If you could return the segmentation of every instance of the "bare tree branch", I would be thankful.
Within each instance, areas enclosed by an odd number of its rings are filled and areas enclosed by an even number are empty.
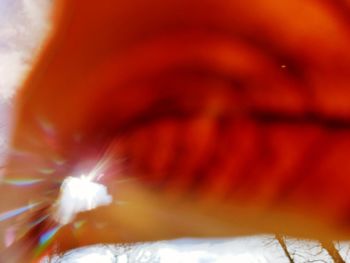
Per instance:
[[[275,237],[278,242],[282,248],[284,252],[284,253],[288,259],[290,263],[295,263],[293,258],[289,252],[286,244],[285,239],[282,235],[276,234],[275,233]]]
[[[339,253],[339,252],[332,241],[320,241],[321,246],[326,250],[331,257],[335,263],[346,263],[344,259],[343,259]]]

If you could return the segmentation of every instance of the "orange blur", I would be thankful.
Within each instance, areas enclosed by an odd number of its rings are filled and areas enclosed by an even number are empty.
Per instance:
[[[99,242],[126,242],[190,236],[225,236],[266,232],[280,232],[307,237],[349,238],[350,178],[350,54],[349,4],[324,0],[302,1],[253,0],[248,3],[230,0],[152,1],[124,1],[102,0],[97,3],[79,0],[57,2],[53,32],[19,94],[16,125],[13,135],[13,148],[37,155],[34,163],[18,163],[18,159],[10,157],[8,169],[46,164],[47,156],[60,156],[70,164],[57,173],[64,175],[86,155],[102,151],[106,145],[117,143],[118,157],[126,159],[121,178],[136,178],[137,184],[121,195],[139,205],[117,208],[102,208],[97,212],[87,213],[88,225],[75,237],[57,239],[63,250],[82,245]],[[12,189],[2,189],[9,192],[9,202],[0,207],[4,210],[15,203],[19,204],[29,196],[37,196],[52,183],[52,177],[47,183],[30,190],[20,198]],[[108,221],[108,227],[102,231],[93,225],[94,220]],[[48,140],[42,126],[48,127],[54,139]],[[121,186],[111,187],[113,193],[122,192]],[[36,169],[29,169],[28,176],[36,176]],[[202,227],[196,226],[199,217],[203,222]],[[157,215],[161,209],[166,216]]]

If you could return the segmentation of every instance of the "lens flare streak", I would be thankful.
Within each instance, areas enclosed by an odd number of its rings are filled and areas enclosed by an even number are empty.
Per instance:
[[[41,236],[39,240],[39,245],[41,246],[46,244],[50,242],[61,227],[62,226],[57,226],[53,228],[48,231],[42,235]]]
[[[8,185],[21,187],[32,186],[40,183],[44,181],[44,179],[6,179],[2,182]]]
[[[57,226],[52,228],[40,236],[39,241],[39,243],[35,250],[35,257],[37,257],[41,256],[43,252],[50,244],[53,240],[54,237],[58,232],[62,226]]]
[[[34,221],[29,224],[29,228],[32,228],[41,223],[50,216],[49,215],[49,214],[46,215]]]
[[[28,211],[37,206],[40,202],[36,202],[38,203],[30,204],[28,205],[23,207],[6,212],[0,214],[0,222],[3,221],[7,220],[14,217],[24,213]]]

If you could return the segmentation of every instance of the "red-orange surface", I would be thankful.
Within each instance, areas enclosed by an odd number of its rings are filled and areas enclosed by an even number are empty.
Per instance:
[[[116,181],[119,177],[136,181],[136,190],[130,190],[125,196],[140,203],[137,207],[105,208],[83,215],[89,221],[80,232],[66,236],[73,231],[65,229],[57,240],[63,250],[76,246],[104,241],[123,242],[190,236],[216,236],[271,232],[279,232],[303,236],[335,238],[350,238],[350,5],[348,1],[309,0],[261,0],[245,1],[223,0],[132,0],[103,0],[97,1],[69,0],[58,1],[53,32],[20,93],[18,104],[18,116],[13,138],[14,148],[36,155],[29,163],[14,157],[9,160],[9,170],[28,166],[27,176],[35,176],[37,166],[46,164],[48,156],[60,156],[68,163],[56,171],[58,176],[65,176],[77,164],[93,156],[98,156],[112,144],[119,168],[109,172]],[[51,176],[47,183],[28,190],[28,195],[38,196],[55,181]],[[7,209],[16,202],[20,204],[25,199],[12,191],[2,209]],[[107,183],[116,195],[124,189],[122,184],[114,186],[112,178]],[[94,225],[97,220],[108,225],[102,230]]]

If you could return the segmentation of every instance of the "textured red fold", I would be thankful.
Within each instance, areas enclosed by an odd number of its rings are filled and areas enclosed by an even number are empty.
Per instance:
[[[350,234],[350,146],[350,47],[349,6],[346,1],[296,1],[256,0],[247,2],[230,0],[150,1],[101,0],[97,2],[71,0],[58,2],[54,30],[19,95],[17,124],[13,136],[13,148],[35,157],[21,158],[9,156],[8,171],[29,166],[28,177],[38,175],[34,166],[44,166],[54,156],[65,161],[44,184],[29,190],[26,196],[18,197],[15,190],[2,187],[11,199],[0,207],[5,210],[31,196],[40,199],[40,194],[55,183],[55,176],[62,179],[88,158],[96,158],[113,145],[114,158],[122,160],[117,168],[110,169],[107,183],[115,197],[133,200],[130,205],[103,208],[81,215],[87,222],[84,228],[69,239],[59,234],[55,242],[64,250],[76,246],[99,242],[127,242],[189,236],[223,236],[267,232],[280,232],[307,237],[349,238]],[[114,183],[121,178],[134,181],[136,186],[125,186]],[[72,233],[68,226],[61,233]]]

